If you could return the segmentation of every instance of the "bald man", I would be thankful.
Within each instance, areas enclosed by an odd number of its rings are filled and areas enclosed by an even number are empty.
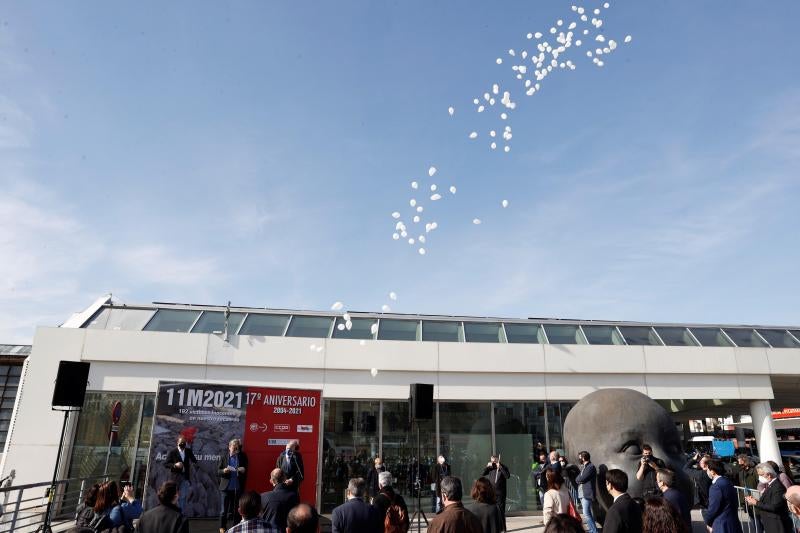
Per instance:
[[[785,498],[790,512],[792,516],[792,520],[796,531],[800,531],[800,485],[793,485],[786,490]]]
[[[282,533],[286,531],[288,515],[291,509],[299,503],[298,493],[286,485],[286,474],[279,468],[275,468],[270,475],[270,481],[273,486],[273,490],[263,495],[262,496],[262,519],[275,527]]]

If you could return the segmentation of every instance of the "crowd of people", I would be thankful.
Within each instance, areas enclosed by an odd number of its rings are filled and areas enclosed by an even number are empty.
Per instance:
[[[598,533],[595,513],[600,511],[604,533],[689,533],[692,529],[690,509],[698,505],[709,533],[743,533],[739,515],[743,503],[735,486],[751,492],[744,499],[751,520],[765,533],[799,533],[796,525],[800,515],[800,489],[773,461],[754,464],[748,456],[739,456],[733,469],[711,456],[695,454],[679,473],[667,468],[648,445],[643,443],[635,474],[631,468],[639,494],[633,497],[628,493],[630,476],[622,469],[599,470],[592,462],[589,451],[578,452],[574,465],[556,451],[540,453],[530,472],[542,507],[544,533],[575,533],[585,531]],[[221,509],[219,520],[219,533],[301,533],[319,531],[319,517],[314,507],[300,501],[299,488],[305,476],[298,441],[289,441],[269,476],[273,490],[263,494],[245,490],[249,463],[238,439],[232,439],[218,466]],[[182,436],[164,462],[172,477],[158,489],[159,505],[144,512],[129,483],[106,482],[92,487],[77,510],[75,531],[81,533],[188,533],[188,522],[182,512],[191,476],[191,465],[197,462]],[[505,533],[506,487],[511,471],[493,454],[470,490],[471,503],[463,505],[464,488],[442,455],[430,470],[435,512],[426,530],[430,533]],[[411,520],[405,499],[393,488],[393,477],[378,456],[367,476],[348,479],[345,502],[334,508],[331,517],[332,533],[407,533]],[[688,475],[694,492],[688,494],[679,483],[678,476]]]

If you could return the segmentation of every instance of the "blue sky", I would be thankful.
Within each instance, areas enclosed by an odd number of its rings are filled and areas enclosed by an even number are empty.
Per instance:
[[[353,310],[379,310],[393,290],[400,298],[391,305],[397,312],[731,323],[799,325],[800,95],[795,23],[800,17],[798,2],[611,2],[600,32],[622,44],[599,67],[573,47],[574,71],[554,71],[530,98],[514,77],[507,49],[535,51],[526,33],[547,30],[558,20],[577,20],[569,2],[331,2],[140,2],[133,4],[27,2],[6,4],[0,24],[0,342],[29,342],[37,325],[55,325],[109,291],[124,303],[171,301],[327,310],[337,299]],[[487,148],[489,123],[502,126],[497,106],[479,116],[471,103],[495,83],[509,89],[517,106],[508,120],[514,131],[509,154]],[[395,209],[407,216],[413,192],[440,227],[429,234],[424,257],[408,244],[392,240]],[[408,185],[413,179],[459,190],[435,204]],[[431,164],[439,168],[434,180],[426,175]]]

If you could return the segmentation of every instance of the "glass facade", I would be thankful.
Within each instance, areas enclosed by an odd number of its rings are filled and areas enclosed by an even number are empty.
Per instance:
[[[655,328],[658,334],[667,346],[697,346],[697,342],[692,337],[687,328],[677,327],[660,327]]]
[[[581,332],[579,326],[573,325],[554,325],[548,324],[544,326],[547,338],[547,339],[550,344],[586,344],[586,341]]]
[[[699,327],[690,329],[695,338],[699,341],[702,346],[707,346],[730,347],[733,345],[730,342],[720,329],[716,328],[705,328]]]
[[[0,365],[0,450],[4,449],[6,439],[9,428],[15,401],[19,385],[22,368],[21,364],[4,363]]]
[[[753,329],[742,329],[726,328],[724,331],[733,341],[739,347],[766,347],[767,345]]]
[[[773,347],[795,348],[800,347],[800,343],[791,335],[785,330],[763,329],[759,329],[758,331],[769,343]]]
[[[507,341],[510,343],[520,343],[545,344],[546,341],[542,327],[536,324],[506,323],[505,326]]]
[[[111,479],[128,479],[132,481],[139,497],[145,482],[146,469],[150,445],[155,398],[155,394],[98,392],[87,392],[82,410],[79,417],[71,456],[69,474],[69,478],[100,477],[107,473]],[[111,414],[116,402],[120,402],[122,408],[120,420],[116,432],[112,432]]]
[[[662,345],[655,332],[652,327],[628,326],[621,326],[619,329],[628,345]]]
[[[480,476],[493,451],[498,452],[511,471],[508,487],[508,505],[510,510],[531,510],[540,508],[531,483],[530,473],[536,450],[563,449],[563,421],[574,403],[568,402],[435,402],[434,419],[410,423],[407,401],[392,401],[324,400],[322,510],[328,512],[344,501],[347,482],[352,477],[361,476],[366,478],[376,456],[380,455],[388,471],[392,473],[396,491],[405,498],[411,513],[416,510],[417,486],[423,510],[428,514],[433,510],[432,468],[439,454],[445,455],[454,475],[461,477],[465,487],[465,501],[469,502],[469,491],[472,481]],[[421,457],[417,484],[417,457]],[[419,427],[419,452],[417,442],[417,423]]]
[[[218,333],[220,334],[224,332],[225,323],[224,312],[205,311],[196,323],[192,329],[192,333],[204,333],[209,334]],[[244,317],[244,313],[231,313],[228,322],[228,334],[235,334],[238,330]]]
[[[143,329],[146,331],[183,332],[188,332],[199,316],[201,311],[189,311],[165,309],[160,309],[147,324]]]
[[[271,315],[249,314],[246,319],[239,332],[240,335],[278,336],[282,336],[286,330],[289,320],[289,315]]]
[[[618,331],[616,327],[611,326],[593,325],[584,325],[582,328],[588,342],[593,345],[624,345],[625,343]]]

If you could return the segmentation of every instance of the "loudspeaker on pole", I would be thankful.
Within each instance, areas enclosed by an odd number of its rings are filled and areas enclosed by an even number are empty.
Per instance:
[[[84,401],[88,380],[90,366],[89,362],[60,361],[52,401],[52,407],[63,407],[82,408]]]
[[[409,400],[409,415],[412,420],[428,420],[433,418],[433,384],[427,384],[415,383],[410,385]]]

